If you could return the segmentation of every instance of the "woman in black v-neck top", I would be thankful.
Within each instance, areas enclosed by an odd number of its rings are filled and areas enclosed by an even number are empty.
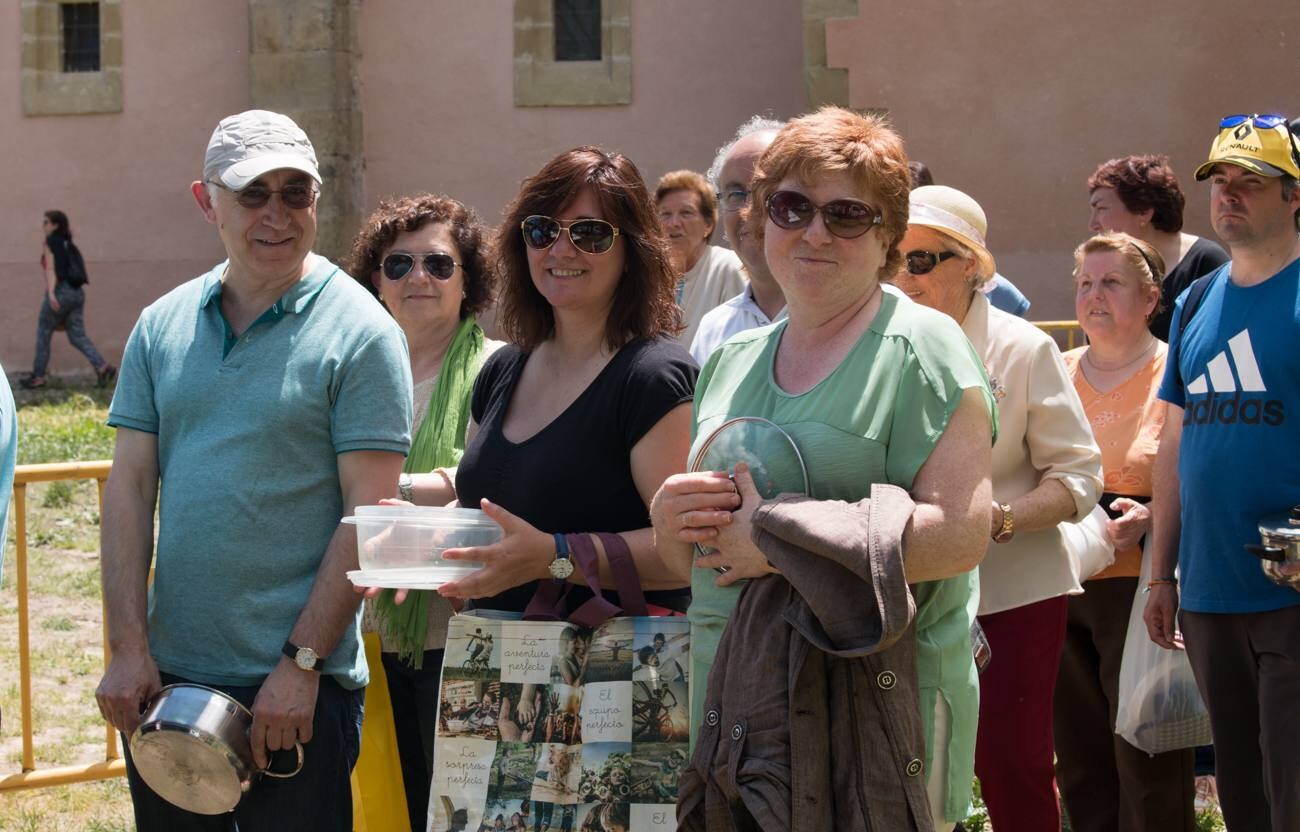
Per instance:
[[[672,336],[679,324],[673,293],[674,277],[662,234],[640,174],[626,157],[589,147],[562,153],[524,184],[501,226],[496,246],[501,297],[500,320],[512,343],[487,360],[474,387],[472,415],[476,430],[455,473],[455,492],[462,507],[484,507],[508,532],[500,545],[462,552],[466,558],[486,560],[486,568],[442,588],[443,595],[473,599],[479,608],[522,612],[557,555],[554,534],[621,533],[630,546],[649,602],[683,609],[689,597],[689,574],[657,558],[647,505],[664,477],[684,470],[689,447],[690,407],[698,367]],[[576,573],[569,581],[570,609],[588,593]],[[560,388],[574,393],[567,404]]]

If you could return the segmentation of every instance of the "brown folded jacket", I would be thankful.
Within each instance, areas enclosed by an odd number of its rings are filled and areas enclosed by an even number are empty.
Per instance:
[[[901,537],[915,506],[905,490],[889,485],[873,485],[870,498],[853,504],[785,495],[763,504],[753,516],[755,542],[781,574],[753,580],[745,587],[724,631],[708,681],[704,719],[691,761],[679,784],[678,829],[726,832],[733,830],[932,830],[923,771],[924,747],[917,680],[913,601],[903,571]]]

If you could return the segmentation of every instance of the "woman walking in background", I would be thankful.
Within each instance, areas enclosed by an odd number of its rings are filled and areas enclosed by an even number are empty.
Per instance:
[[[84,355],[96,372],[99,386],[103,387],[114,379],[118,369],[104,360],[85,332],[83,314],[85,299],[84,285],[88,282],[83,259],[73,242],[67,217],[61,210],[45,211],[42,228],[46,236],[41,259],[45,282],[45,293],[38,322],[32,375],[19,382],[26,390],[46,387],[51,337],[55,329],[65,329],[70,343]]]

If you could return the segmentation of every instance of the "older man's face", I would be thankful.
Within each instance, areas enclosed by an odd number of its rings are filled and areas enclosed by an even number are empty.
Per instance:
[[[778,132],[765,130],[749,134],[738,141],[728,154],[719,175],[719,190],[725,203],[727,194],[734,191],[748,194],[755,167],[763,153],[775,138]],[[721,206],[723,227],[727,237],[751,277],[756,274],[761,278],[769,275],[764,255],[762,242],[755,239],[748,229],[746,219],[748,210],[754,210],[753,205],[737,210],[730,210]]]
[[[264,188],[274,192],[266,204],[258,208],[246,208],[240,205],[234,192],[219,189],[206,215],[216,225],[233,269],[243,278],[248,278],[260,283],[273,283],[301,277],[305,271],[305,261],[314,244],[317,230],[317,202],[306,208],[296,209],[287,207],[278,191],[289,185],[315,185],[310,176],[292,169],[279,169],[267,173],[250,183],[248,188]]]

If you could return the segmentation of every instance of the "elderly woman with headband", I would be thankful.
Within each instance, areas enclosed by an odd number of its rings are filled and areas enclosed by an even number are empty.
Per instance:
[[[923,771],[929,773],[951,818],[964,817],[969,798],[978,689],[970,646],[975,568],[986,547],[993,403],[978,359],[954,322],[882,289],[880,280],[898,268],[898,243],[906,228],[910,176],[901,139],[881,118],[830,107],[789,122],[762,156],[754,176],[750,228],[763,243],[766,259],[788,302],[788,320],[737,334],[712,354],[701,374],[695,405],[695,445],[735,416],[768,418],[789,433],[806,461],[811,498],[856,503],[871,496],[873,484],[891,484],[909,492],[916,506],[903,536],[906,575],[915,595],[915,684],[920,692],[910,702],[926,760],[913,759],[900,774],[900,794],[864,794],[861,779],[820,810],[838,819],[854,815],[854,800],[882,800],[907,809],[911,826],[900,817],[891,829],[931,829]],[[746,579],[779,580],[751,538],[758,498],[734,514],[716,510],[733,491],[725,471],[672,476],[656,498],[654,516],[659,547],[690,561],[690,542],[705,542],[719,551],[695,560],[692,608],[692,737],[697,741],[707,724],[701,693]],[[937,700],[958,715],[951,735],[931,732]],[[784,811],[807,811],[806,802],[788,794]],[[812,742],[830,746],[834,737],[814,737]],[[748,492],[748,473],[735,476]],[[864,692],[861,703],[880,702]],[[713,568],[730,568],[720,578]]]
[[[1148,331],[1148,323],[1159,313],[1164,260],[1153,245],[1122,232],[1094,235],[1076,250],[1074,276],[1076,316],[1090,343],[1063,356],[1101,451],[1105,491],[1100,502],[1110,516],[1107,530],[1117,553],[1113,564],[1084,583],[1085,593],[1069,598],[1066,634],[1055,697],[1055,739],[1061,792],[1075,832],[1190,832],[1195,828],[1193,748],[1149,755],[1114,733],[1119,671],[1141,566],[1142,543],[1151,526],[1151,515],[1145,504],[1151,499],[1153,467],[1167,406],[1156,396],[1166,363],[1167,346]]]
[[[1058,523],[1086,518],[1101,494],[1100,455],[1076,393],[1054,342],[1030,323],[991,307],[978,288],[995,273],[995,262],[985,243],[987,225],[983,210],[970,196],[947,186],[924,186],[911,192],[909,226],[900,246],[905,264],[894,282],[913,300],[941,311],[959,323],[986,367],[998,406],[999,430],[992,457],[993,498],[986,516],[988,549],[979,571],[979,620],[991,645],[993,659],[980,679],[980,702],[975,767],[995,830],[1055,830],[1061,821],[1053,774],[1052,701],[1066,618],[1066,593],[1079,589]],[[952,713],[952,731],[961,729],[961,714]]]

